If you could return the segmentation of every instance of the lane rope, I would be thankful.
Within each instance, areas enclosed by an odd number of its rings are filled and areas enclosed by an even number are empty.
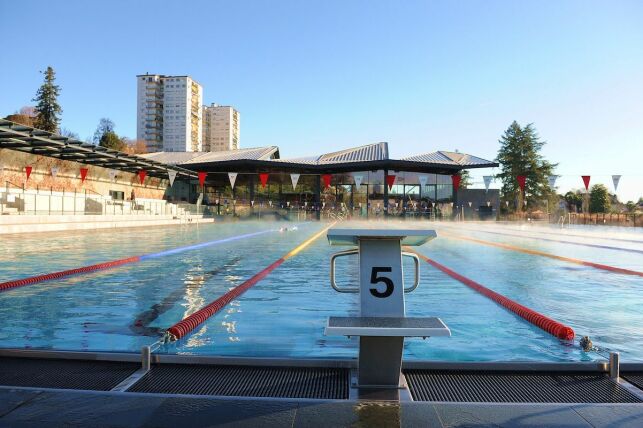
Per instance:
[[[164,336],[161,340],[164,342],[172,342],[180,339],[192,331],[209,318],[214,315],[261,280],[287,260],[300,252],[325,233],[331,227],[335,224],[335,222],[320,231],[256,274],[244,282],[237,286],[196,312],[190,315],[167,329]]]
[[[482,240],[463,236],[442,233],[441,236],[452,239],[456,239],[473,242],[483,245],[491,246],[527,254],[540,256],[562,261],[581,265],[616,273],[643,277],[643,272],[636,271],[597,263],[561,256],[556,255],[544,252],[511,245]]]
[[[67,277],[73,275],[97,271],[117,267],[122,265],[174,254],[187,251],[225,243],[257,236],[276,231],[276,228],[264,231],[249,233],[221,239],[177,248],[155,253],[116,260],[83,267],[45,274],[0,283],[0,292],[45,281]]]
[[[511,234],[509,233],[476,229],[471,229],[467,228],[466,230],[481,233],[513,237],[523,238],[544,241],[567,244],[582,246],[605,249],[637,253],[643,254],[643,250],[632,249],[628,248],[609,246],[605,245],[584,243],[546,238],[534,236],[515,234]],[[452,229],[454,228],[447,227],[445,228]]]
[[[412,249],[408,249],[416,254],[430,265],[434,267],[497,303],[534,325],[560,339],[567,340],[573,340],[575,336],[574,330],[568,326],[533,310],[512,300],[507,297],[488,288],[470,279],[463,276],[443,265]]]

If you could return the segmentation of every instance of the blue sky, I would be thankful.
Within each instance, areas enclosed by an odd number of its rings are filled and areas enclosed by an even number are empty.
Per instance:
[[[499,136],[514,119],[523,124],[533,122],[546,143],[544,155],[558,166],[560,191],[583,186],[580,175],[592,175],[592,183],[603,182],[612,190],[610,174],[623,174],[618,194],[621,199],[637,199],[643,192],[643,2],[430,1],[248,1],[226,2],[60,1],[0,1],[0,39],[5,50],[0,61],[0,116],[7,115],[30,103],[42,78],[38,71],[53,65],[61,87],[62,125],[84,138],[92,135],[101,116],[113,119],[120,134],[136,137],[136,75],[146,73],[191,75],[204,86],[204,102],[234,105],[241,113],[241,146],[279,145],[283,157],[307,155],[386,140],[394,157],[441,149],[458,150],[491,159],[497,154]],[[474,177],[478,178],[492,171],[475,171]]]

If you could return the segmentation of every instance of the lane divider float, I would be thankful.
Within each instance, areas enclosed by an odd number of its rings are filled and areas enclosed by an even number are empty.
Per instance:
[[[543,241],[567,244],[581,246],[613,250],[637,253],[643,254],[643,250],[632,249],[628,248],[609,246],[607,245],[593,244],[547,238],[527,235],[513,234],[509,233],[485,230],[467,228],[466,230],[481,233],[513,237],[523,238]],[[453,229],[449,227],[441,226],[449,229]]]
[[[67,277],[73,275],[92,272],[117,267],[122,265],[146,260],[163,256],[171,255],[186,251],[192,250],[257,236],[276,231],[275,229],[244,234],[206,242],[172,249],[145,255],[126,258],[68,270],[34,276],[0,283],[0,292],[45,281]]]
[[[511,245],[488,241],[456,235],[442,233],[441,235],[447,238],[463,240],[473,242],[484,245],[491,246],[532,255],[536,255],[562,261],[581,265],[616,273],[643,277],[643,272],[636,271],[597,263],[552,254],[544,252]]]
[[[333,223],[326,227],[265,268],[244,282],[237,286],[196,312],[190,315],[167,329],[162,340],[164,342],[172,342],[182,338],[218,312],[232,301],[237,298],[290,258],[294,256],[324,234],[331,227],[336,223]]]
[[[560,339],[567,340],[573,340],[575,335],[574,330],[570,327],[535,311],[508,298],[470,279],[463,276],[443,265],[414,250],[409,249],[432,266],[443,272],[504,307],[532,324]]]

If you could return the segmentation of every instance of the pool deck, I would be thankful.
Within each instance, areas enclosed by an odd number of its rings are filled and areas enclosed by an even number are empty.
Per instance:
[[[154,355],[149,371],[141,366],[140,355],[130,354],[11,350],[0,350],[0,427],[81,427],[175,427],[179,426],[280,427],[457,427],[461,426],[542,427],[643,427],[643,364],[621,365],[624,369],[619,379],[609,378],[604,363],[460,363],[408,362],[404,370],[410,394],[400,394],[399,400],[375,400],[373,395],[357,400],[350,374],[354,369],[356,360],[291,360]]]
[[[287,399],[204,397],[86,391],[71,391],[0,387],[0,427],[35,427],[39,426],[58,427],[92,426],[97,427],[174,427],[182,426],[199,427],[219,426],[240,427],[451,427],[467,426],[536,427],[643,427],[643,404],[535,404],[391,402],[303,400]]]

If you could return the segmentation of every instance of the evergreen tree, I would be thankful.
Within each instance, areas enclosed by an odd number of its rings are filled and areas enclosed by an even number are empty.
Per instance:
[[[37,102],[35,109],[36,114],[35,127],[50,132],[57,132],[60,120],[59,116],[63,111],[57,100],[60,92],[60,87],[55,84],[55,72],[50,65],[44,73],[45,77],[44,82],[38,90],[33,101]]]
[[[553,191],[548,184],[548,178],[552,173],[557,164],[552,164],[543,158],[540,152],[545,143],[540,140],[532,123],[521,127],[515,120],[499,140],[500,148],[496,160],[500,165],[501,172],[495,176],[502,181],[501,195],[503,199],[511,202],[518,201],[517,205],[521,210],[523,203],[519,185],[516,177],[521,175],[526,176],[525,192],[528,206],[533,207],[544,205],[544,201],[550,197]]]
[[[94,144],[97,144],[103,147],[110,148],[110,149],[122,151],[126,146],[125,142],[117,134],[114,130],[114,122],[107,118],[101,118],[101,119],[93,137]]]
[[[608,190],[603,184],[596,184],[591,187],[589,198],[589,207],[590,213],[604,213],[609,212],[610,208],[610,199],[609,195]]]
[[[468,187],[472,185],[472,180],[469,171],[465,169],[466,170],[461,170],[459,174],[461,178],[460,185],[459,183],[459,188],[463,189],[467,189]]]

